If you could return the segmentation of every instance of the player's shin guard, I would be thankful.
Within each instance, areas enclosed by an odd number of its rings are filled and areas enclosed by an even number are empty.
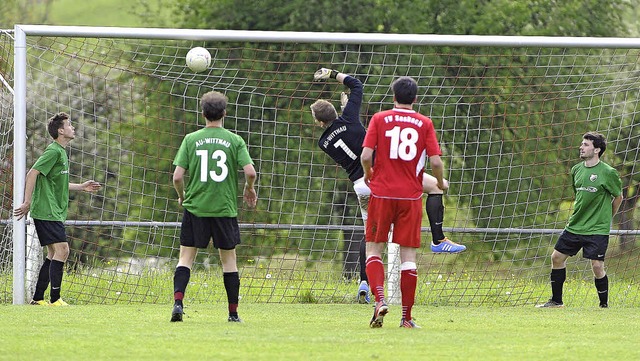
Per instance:
[[[190,279],[190,268],[183,266],[178,266],[175,271],[174,276],[174,298],[175,304],[182,305],[185,292]]]
[[[49,285],[50,279],[50,268],[51,260],[46,257],[40,269],[38,277],[36,284],[35,291],[33,296],[33,300],[39,301],[44,299],[44,294]]]
[[[561,269],[552,269],[550,277],[552,292],[552,300],[558,303],[563,303],[562,299],[563,293],[563,285],[566,279],[566,267]]]
[[[444,208],[443,201],[443,194],[429,194],[427,198],[426,205],[426,212],[429,220],[433,243],[437,245],[439,242],[445,238],[443,231]]]
[[[51,286],[50,295],[50,302],[53,303],[57,301],[60,297],[61,287],[64,269],[64,262],[56,260],[51,260],[49,274]]]
[[[223,274],[223,279],[226,292],[227,294],[229,315],[237,315],[237,311],[239,300],[239,295],[240,281],[238,272],[228,272]]]
[[[401,273],[400,286],[402,297],[402,318],[406,320],[411,320],[412,318],[411,312],[415,301],[415,296],[417,284],[417,268],[415,262],[403,262],[400,267]]]
[[[360,275],[360,281],[367,281],[368,284],[368,277],[366,271],[366,243],[365,239],[362,239],[360,246],[359,253]]]
[[[382,302],[385,300],[384,293],[384,266],[382,261],[380,257],[376,256],[370,256],[366,261],[366,273],[368,278],[370,290],[374,295],[376,302]]]
[[[595,286],[597,290],[599,298],[600,306],[604,306],[605,308],[608,304],[608,277],[606,274],[603,278],[597,279],[594,278]]]

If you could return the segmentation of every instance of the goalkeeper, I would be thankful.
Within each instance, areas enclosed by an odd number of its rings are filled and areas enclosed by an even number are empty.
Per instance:
[[[310,106],[312,115],[317,125],[325,129],[318,142],[319,147],[343,168],[347,171],[349,179],[354,183],[354,189],[358,198],[363,220],[366,224],[368,203],[371,191],[364,181],[364,174],[360,159],[362,145],[366,131],[360,119],[360,112],[363,95],[363,83],[352,76],[327,68],[321,68],[314,73],[314,82],[333,78],[347,86],[350,90],[349,96],[342,91],[341,98],[342,113],[339,117],[334,105],[325,100],[318,100]],[[453,242],[444,235],[443,230],[444,207],[443,202],[443,190],[438,188],[436,178],[425,173],[423,179],[423,191],[428,194],[426,205],[426,209],[432,235],[431,251],[435,253],[459,253],[466,250],[465,246]],[[361,281],[358,291],[358,302],[363,303],[369,303],[369,288],[365,268],[366,258],[365,254],[366,244],[363,238],[360,247],[360,273]]]

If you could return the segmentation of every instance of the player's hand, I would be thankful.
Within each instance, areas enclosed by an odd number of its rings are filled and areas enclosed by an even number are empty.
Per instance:
[[[81,188],[83,191],[90,192],[96,192],[102,188],[100,187],[102,187],[100,183],[93,180],[89,180],[81,184]]]
[[[363,179],[366,185],[369,186],[371,180],[373,176],[373,168],[371,168],[367,171],[366,169],[364,173]]]
[[[19,220],[27,215],[30,209],[30,202],[24,202],[22,205],[14,210],[14,216],[16,216],[18,220]]]
[[[437,185],[438,188],[444,191],[448,190],[449,186],[449,184],[448,182],[443,180],[443,182],[438,182]]]
[[[336,77],[338,72],[334,70],[327,68],[321,68],[314,73],[314,81],[326,80],[331,78],[335,78]]]
[[[254,187],[249,187],[245,185],[244,192],[244,200],[250,208],[254,208],[256,206],[257,202],[257,195]]]
[[[341,111],[342,109],[343,111],[347,104],[349,99],[347,94],[344,92],[342,92],[341,95]]]

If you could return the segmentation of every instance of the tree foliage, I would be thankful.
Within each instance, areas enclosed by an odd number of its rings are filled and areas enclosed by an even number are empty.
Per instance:
[[[13,1],[8,0],[0,2],[0,29],[6,29],[13,28],[14,25],[19,24],[46,23],[54,0],[17,0]]]
[[[580,142],[563,130],[570,127],[585,128],[590,115],[581,104],[584,98],[563,96],[544,80],[526,49],[484,49],[398,46],[392,49],[402,55],[394,66],[363,66],[345,71],[366,75],[365,86],[370,82],[384,87],[395,75],[414,75],[412,64],[432,64],[439,87],[428,87],[418,105],[418,110],[433,117],[438,128],[453,130],[441,134],[450,168],[456,170],[448,175],[458,185],[451,193],[460,195],[472,211],[472,222],[481,227],[560,226],[527,208],[544,205],[551,213],[572,197],[564,175],[570,166],[562,152],[569,152]],[[330,51],[344,51],[346,64],[385,64],[393,55],[384,55],[381,47],[346,45],[334,48],[321,44],[262,44],[207,44],[229,54],[224,58],[233,60],[234,75],[218,69],[212,78],[216,85],[230,90],[230,103],[235,105],[225,125],[236,130],[250,144],[263,144],[260,154],[252,153],[259,173],[259,185],[282,185],[259,195],[270,200],[262,213],[240,213],[242,220],[259,223],[340,224],[347,213],[353,221],[357,210],[355,199],[347,199],[350,185],[341,172],[313,143],[296,145],[317,135],[307,112],[310,99],[329,98],[339,90],[334,86],[303,86],[289,80],[290,74],[312,74],[317,67],[331,65]],[[177,0],[175,19],[182,28],[427,34],[583,36],[625,36],[626,28],[622,18],[628,8],[626,0],[579,1],[441,0],[354,0],[346,4],[322,0],[293,1],[205,0]],[[212,87],[208,83],[196,88],[160,77],[144,86],[154,90],[137,98],[130,114],[141,114],[121,122],[121,115],[109,114],[107,103],[118,101],[117,93],[123,91],[92,85],[94,102],[78,104],[83,116],[93,119],[98,130],[108,126],[113,138],[98,141],[97,155],[122,148],[118,170],[96,158],[96,164],[71,170],[73,174],[88,176],[86,169],[101,169],[108,192],[121,192],[108,185],[117,178],[118,189],[137,190],[132,194],[108,194],[117,203],[103,208],[115,210],[101,218],[136,220],[178,221],[157,210],[176,197],[170,183],[171,164],[182,135],[199,128],[200,116],[184,109],[197,109],[199,95]],[[171,231],[150,229],[125,232],[127,243],[113,246],[134,250],[138,244],[155,244],[159,255],[166,256],[177,236]],[[296,232],[258,230],[260,243],[271,243],[283,250],[300,246],[295,240],[307,240],[313,237]],[[568,84],[568,93],[589,93],[587,85],[572,76],[568,66],[557,61],[548,65]],[[392,104],[389,95],[369,96],[364,113],[369,115]],[[633,212],[638,180],[627,176],[625,180],[628,203],[622,206]],[[623,174],[635,174],[635,162],[629,154],[614,154],[624,166]],[[603,80],[608,77],[585,57],[578,57],[579,65]],[[89,215],[85,204],[73,198],[70,210],[78,218]],[[450,98],[456,99],[455,106],[439,106],[433,101],[446,88]],[[542,49],[543,55],[549,55],[571,53],[571,49]],[[589,98],[593,105],[609,106],[607,96]],[[313,231],[314,238],[337,239],[328,231]],[[154,63],[163,65],[168,74],[174,64],[159,57]],[[510,182],[506,170],[517,173],[524,183]],[[86,79],[69,94],[87,93],[83,85]],[[240,250],[265,254],[266,246]],[[625,105],[629,107],[638,102],[630,93]],[[633,124],[635,119],[621,117],[620,124]],[[355,58],[358,48],[371,50],[362,52],[363,59]],[[536,149],[559,149],[559,153],[540,152]],[[304,117],[309,118],[309,127],[299,126]],[[630,129],[625,139],[639,139]],[[451,124],[442,124],[442,119],[457,119]],[[635,149],[638,144],[629,144],[621,149]],[[82,239],[101,238],[87,233]],[[509,57],[511,66],[499,63]],[[338,195],[328,190],[346,190]],[[531,91],[516,88],[525,84]],[[299,174],[309,175],[303,182]],[[150,122],[151,117],[165,122]],[[287,134],[276,139],[273,134]]]
[[[433,113],[448,116],[458,113],[468,114],[467,118],[449,126],[459,131],[442,134],[444,141],[457,147],[449,153],[462,155],[451,158],[451,162],[463,162],[459,172],[449,175],[452,179],[461,181],[459,192],[468,196],[478,226],[508,227],[547,224],[548,220],[532,217],[525,205],[534,193],[540,193],[533,203],[550,203],[551,210],[560,208],[562,200],[572,197],[564,176],[569,166],[562,154],[541,154],[534,149],[572,149],[580,140],[565,136],[564,127],[587,128],[589,114],[580,107],[580,98],[560,96],[554,99],[555,90],[552,85],[544,83],[539,70],[533,66],[536,59],[521,49],[511,49],[513,64],[507,68],[499,65],[500,58],[489,53],[474,54],[474,49],[432,48],[431,52],[450,54],[428,58],[436,69],[445,69],[437,76],[442,78],[441,84],[452,90],[451,97],[458,99],[458,106],[440,110],[431,108]],[[412,1],[399,0],[353,1],[343,5],[321,0],[280,2],[271,0],[261,1],[219,1],[212,4],[203,0],[179,0],[182,27],[197,28],[260,30],[491,35],[582,36],[602,37],[623,36],[628,32],[622,16],[630,9],[627,0],[566,0],[523,0],[434,0]],[[499,94],[512,94],[515,79],[537,91],[520,90],[520,94],[552,94],[548,97],[507,99]],[[530,182],[524,186],[531,191],[523,193],[521,184],[504,182],[506,175],[492,173],[490,169],[509,169]],[[562,64],[548,64],[558,69],[556,76],[570,77],[570,68]],[[587,91],[586,85],[576,80],[569,93]],[[433,87],[419,106],[428,107],[429,95],[436,96],[440,89]],[[580,64],[597,74],[598,64]],[[528,104],[529,109],[511,109],[511,104]],[[449,134],[464,134],[467,140],[451,139]],[[567,49],[550,49],[541,52],[558,53],[565,53]],[[275,69],[264,69],[274,71],[273,78],[286,76]],[[492,81],[490,90],[483,91],[488,79]],[[488,172],[471,172],[479,166]],[[479,157],[465,157],[464,154],[479,154]],[[530,167],[531,164],[544,164],[544,167]],[[412,48],[406,47],[402,51],[411,52]],[[397,75],[404,75],[400,67]],[[593,101],[607,103],[607,99]],[[578,62],[588,62],[579,57]],[[485,69],[493,69],[488,75]]]

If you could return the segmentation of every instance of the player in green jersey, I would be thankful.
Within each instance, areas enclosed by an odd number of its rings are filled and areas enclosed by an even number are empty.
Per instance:
[[[51,283],[50,306],[64,306],[68,305],[60,296],[64,265],[69,255],[69,245],[67,241],[64,225],[67,215],[70,190],[78,191],[95,192],[101,188],[100,184],[92,180],[79,184],[69,182],[69,162],[65,148],[75,136],[75,128],[71,125],[69,115],[61,111],[49,119],[47,129],[54,141],[48,146],[26,175],[24,202],[13,213],[19,220],[30,212],[33,219],[40,244],[47,249],[47,255],[40,270],[31,304],[36,305],[50,305],[44,298],[44,293]]]
[[[606,141],[603,135],[596,132],[589,132],[584,135],[579,149],[582,162],[573,166],[571,170],[572,182],[575,198],[573,211],[563,232],[556,243],[555,248],[551,256],[552,268],[550,277],[552,290],[552,297],[548,302],[535,306],[541,308],[555,308],[564,306],[562,298],[563,286],[566,276],[566,260],[571,256],[576,255],[581,248],[584,258],[590,259],[599,298],[599,305],[603,308],[608,308],[608,278],[605,272],[604,263],[605,255],[607,250],[612,219],[617,212],[622,202],[622,183],[618,172],[609,165],[600,160],[606,149]]]
[[[212,91],[204,94],[201,100],[202,113],[207,122],[205,127],[185,136],[173,163],[176,167],[173,176],[173,184],[178,196],[178,202],[184,209],[180,238],[180,254],[174,277],[174,305],[170,322],[183,321],[183,299],[190,277],[191,269],[199,248],[206,248],[212,239],[214,248],[218,249],[222,264],[223,280],[228,300],[229,322],[242,322],[237,313],[240,283],[236,259],[235,247],[240,243],[240,234],[237,219],[238,170],[242,168],[245,174],[244,201],[251,207],[255,207],[257,200],[254,184],[257,176],[245,142],[241,137],[223,128],[223,120],[226,113],[227,97],[221,93]],[[188,181],[185,185],[185,174],[188,174]]]

